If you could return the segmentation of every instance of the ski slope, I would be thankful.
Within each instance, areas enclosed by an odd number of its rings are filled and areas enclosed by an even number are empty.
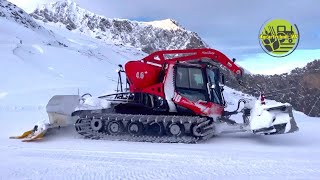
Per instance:
[[[115,91],[118,64],[122,64],[129,60],[139,59],[145,55],[141,51],[128,47],[104,44],[94,39],[54,27],[45,26],[53,32],[50,36],[39,31],[26,28],[14,22],[0,18],[0,24],[5,24],[0,29],[0,120],[1,124],[0,139],[0,179],[318,179],[320,175],[320,136],[316,133],[320,126],[320,118],[311,118],[299,112],[293,112],[301,131],[296,133],[274,136],[262,136],[243,133],[217,136],[206,142],[197,144],[164,144],[116,141],[88,140],[75,133],[74,128],[59,129],[48,134],[42,141],[31,143],[23,143],[19,140],[11,140],[7,138],[30,129],[39,121],[48,119],[44,106],[54,94],[82,94],[89,92],[96,96]],[[238,99],[247,96],[226,87],[225,95],[230,110],[234,109]],[[60,41],[68,47],[55,45],[49,42]],[[236,116],[236,121],[241,121],[241,116]]]
[[[56,130],[41,141],[33,143],[22,143],[21,141],[8,139],[9,135],[17,134],[32,127],[34,122],[44,117],[43,109],[37,110],[16,110],[1,112],[1,121],[3,125],[0,136],[0,161],[0,179],[234,179],[246,179],[250,178],[267,179],[317,179],[320,174],[320,138],[315,132],[320,127],[318,118],[310,118],[300,113],[294,113],[301,130],[297,133],[275,136],[262,136],[245,133],[218,136],[204,143],[194,144],[164,144],[116,141],[91,140],[83,139],[72,128]]]

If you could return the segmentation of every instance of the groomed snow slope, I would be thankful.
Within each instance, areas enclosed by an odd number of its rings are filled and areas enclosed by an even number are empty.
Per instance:
[[[245,133],[218,136],[206,142],[197,144],[165,144],[92,140],[83,139],[75,132],[73,128],[56,130],[41,141],[33,143],[23,143],[18,140],[8,140],[9,135],[17,134],[31,127],[38,120],[45,118],[44,109],[35,110],[20,109],[2,111],[0,120],[3,128],[0,133],[0,179],[235,179],[246,179],[250,178],[257,179],[317,179],[320,174],[320,137],[315,133],[320,127],[318,118],[310,118],[300,113],[294,113],[301,130],[297,133],[275,136],[262,136]]]
[[[261,136],[245,133],[218,136],[204,143],[196,144],[165,144],[87,140],[76,134],[73,128],[56,130],[40,142],[30,143],[23,143],[18,140],[9,140],[9,136],[18,134],[33,127],[36,122],[48,118],[44,108],[50,97],[56,94],[76,94],[80,87],[80,93],[90,92],[97,95],[113,91],[115,86],[117,64],[123,63],[128,60],[138,59],[144,55],[135,49],[102,44],[86,37],[50,27],[54,31],[53,36],[48,37],[36,31],[25,28],[16,23],[0,18],[0,111],[1,128],[0,133],[0,179],[251,179],[318,179],[320,175],[320,136],[316,133],[320,126],[319,118],[310,118],[298,112],[294,113],[300,129],[298,133],[275,136]],[[225,93],[230,109],[234,108],[238,99],[245,95],[227,88]],[[57,40],[64,43],[67,47],[47,44],[53,40]],[[240,117],[236,116],[236,120],[240,122]]]

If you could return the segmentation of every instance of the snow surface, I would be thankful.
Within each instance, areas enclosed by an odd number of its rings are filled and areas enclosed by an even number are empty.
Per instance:
[[[318,118],[310,118],[300,113],[294,113],[301,129],[299,133],[276,136],[262,136],[243,133],[236,135],[221,135],[201,144],[165,144],[130,142],[123,142],[83,139],[71,129],[61,129],[50,133],[44,140],[34,143],[23,143],[18,140],[9,140],[8,136],[19,133],[31,126],[36,119],[41,119],[44,112],[40,110],[20,110],[1,112],[1,121],[6,128],[0,132],[0,162],[0,179],[234,179],[247,179],[251,178],[258,179],[317,179],[320,174],[320,137],[313,132],[320,127]]]
[[[48,36],[26,28],[4,18],[0,18],[0,120],[1,124],[0,139],[0,179],[168,179],[318,179],[320,175],[320,136],[316,133],[320,126],[320,119],[309,117],[299,112],[293,112],[301,131],[296,133],[276,136],[263,136],[244,133],[217,136],[206,142],[197,144],[164,144],[133,142],[122,142],[84,139],[72,129],[59,129],[48,133],[44,139],[38,142],[30,143],[23,143],[19,140],[9,140],[9,136],[19,134],[32,128],[39,121],[48,119],[44,106],[54,94],[75,94],[89,92],[96,96],[112,92],[116,86],[116,74],[117,64],[123,63],[128,60],[140,59],[144,54],[132,48],[103,44],[86,36],[52,28],[55,34]],[[252,98],[242,93],[226,87],[225,94],[229,110],[235,109],[238,98]],[[53,39],[62,40],[68,47],[47,45]],[[241,122],[241,115],[236,115],[235,119]],[[90,103],[95,104],[95,100]]]

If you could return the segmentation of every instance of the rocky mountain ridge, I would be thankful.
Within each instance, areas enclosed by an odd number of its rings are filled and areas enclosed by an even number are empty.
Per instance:
[[[158,21],[144,22],[132,21],[124,19],[113,19],[92,13],[78,6],[76,3],[69,0],[59,1],[39,6],[35,11],[30,14],[33,17],[46,23],[61,25],[71,31],[75,31],[112,44],[117,44],[136,47],[147,53],[151,53],[160,49],[176,49],[195,48],[208,47],[208,45],[194,32],[189,31],[179,25],[176,21],[169,19]]]

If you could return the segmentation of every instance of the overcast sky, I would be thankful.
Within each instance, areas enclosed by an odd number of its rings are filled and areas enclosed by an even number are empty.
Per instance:
[[[259,44],[258,37],[259,31],[264,22],[271,19],[278,18],[285,19],[297,25],[300,33],[300,42],[297,50],[313,49],[320,49],[320,0],[270,0],[266,1],[256,0],[156,0],[75,0],[79,6],[101,15],[112,18],[123,18],[127,19],[149,21],[170,18],[178,21],[181,25],[189,30],[197,32],[212,48],[218,49],[233,57],[243,57],[255,53],[264,53]],[[30,12],[36,7],[38,3],[44,3],[53,0],[9,0],[26,10]],[[291,58],[295,54],[292,53]]]

